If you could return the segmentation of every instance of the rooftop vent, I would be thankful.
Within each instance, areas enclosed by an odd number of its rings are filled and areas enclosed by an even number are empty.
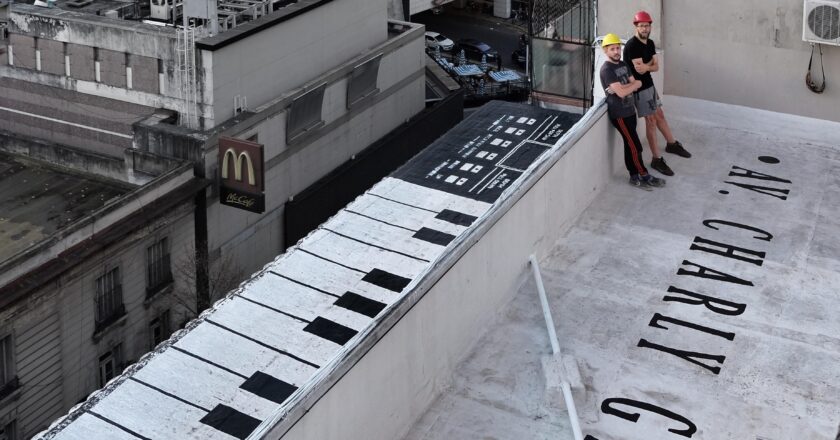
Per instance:
[[[815,43],[835,45],[840,45],[840,0],[804,0],[803,28],[803,40],[808,42]]]

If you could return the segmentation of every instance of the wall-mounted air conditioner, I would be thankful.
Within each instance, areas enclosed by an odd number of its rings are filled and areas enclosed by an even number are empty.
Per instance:
[[[804,0],[803,27],[803,40],[808,42],[835,45],[840,45],[840,0]]]

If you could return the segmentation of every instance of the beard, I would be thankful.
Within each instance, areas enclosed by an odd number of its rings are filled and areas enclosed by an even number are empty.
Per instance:
[[[650,34],[650,30],[640,30],[638,33],[639,38],[643,40],[647,40],[648,39]]]

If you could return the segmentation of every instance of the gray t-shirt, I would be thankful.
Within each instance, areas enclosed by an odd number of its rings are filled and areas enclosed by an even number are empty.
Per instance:
[[[605,61],[600,70],[600,77],[602,85],[606,88],[611,84],[617,82],[624,84],[629,84],[632,78],[632,74],[627,64],[623,60],[616,63]],[[622,118],[635,115],[635,111],[634,93],[622,98],[615,94],[607,91],[608,116],[612,119]]]

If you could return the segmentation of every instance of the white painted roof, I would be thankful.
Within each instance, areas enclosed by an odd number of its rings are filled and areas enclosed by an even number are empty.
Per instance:
[[[43,439],[220,439],[245,438],[263,421],[271,418],[296,391],[311,385],[317,373],[359,342],[357,334],[377,324],[385,309],[410,293],[447,249],[458,244],[457,238],[476,225],[506,189],[513,188],[526,167],[535,163],[580,116],[553,112],[522,105],[491,102],[396,173],[380,182],[249,280],[110,383],[41,434]]]

